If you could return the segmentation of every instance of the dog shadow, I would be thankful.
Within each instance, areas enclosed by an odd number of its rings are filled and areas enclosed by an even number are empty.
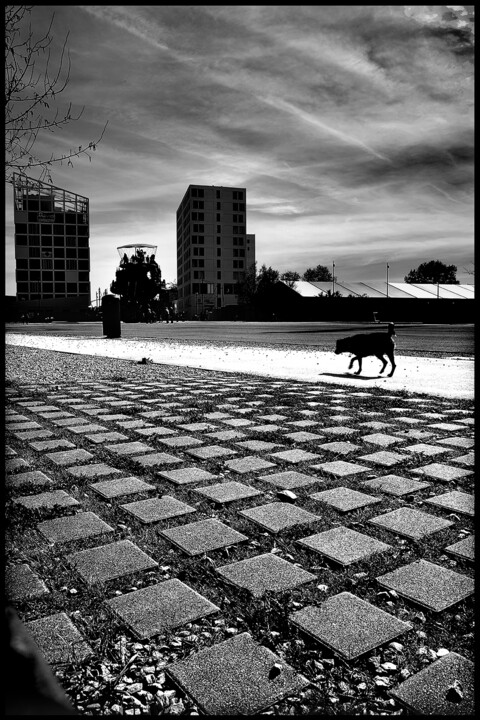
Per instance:
[[[357,375],[353,373],[347,373],[349,372],[341,373],[337,373],[326,372],[318,374],[321,375],[342,378],[347,378],[356,379],[360,380],[367,381],[375,379],[385,379],[389,377],[381,374],[369,376],[361,375]]]

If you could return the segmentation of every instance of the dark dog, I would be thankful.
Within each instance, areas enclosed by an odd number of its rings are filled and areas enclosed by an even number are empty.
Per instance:
[[[362,358],[369,356],[377,356],[383,363],[380,373],[384,371],[387,364],[384,356],[386,355],[390,361],[392,368],[389,377],[393,375],[396,366],[394,358],[395,342],[394,338],[395,334],[394,323],[388,323],[387,333],[379,333],[359,334],[342,339],[337,340],[335,354],[346,352],[352,353],[354,356],[351,361],[348,369],[351,369],[355,360],[357,360],[359,366],[358,371],[354,374],[360,374],[362,367]]]

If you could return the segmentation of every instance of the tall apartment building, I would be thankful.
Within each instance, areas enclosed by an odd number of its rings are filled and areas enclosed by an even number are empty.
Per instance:
[[[217,308],[238,304],[238,284],[251,264],[255,262],[255,235],[247,234],[247,209],[245,188],[190,185],[187,190],[177,210],[177,263],[178,311],[188,319],[202,316]]]
[[[14,198],[15,248],[17,303],[23,310],[52,315],[58,319],[74,317],[88,308],[90,301],[89,202],[87,198],[38,180],[15,174],[13,180]]]

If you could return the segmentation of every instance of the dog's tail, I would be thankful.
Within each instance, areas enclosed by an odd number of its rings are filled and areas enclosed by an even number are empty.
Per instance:
[[[389,337],[396,336],[395,328],[394,323],[388,323],[387,332],[387,333]]]

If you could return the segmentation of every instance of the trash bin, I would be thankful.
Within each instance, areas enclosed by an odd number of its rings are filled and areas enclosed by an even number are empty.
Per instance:
[[[118,338],[121,336],[120,313],[120,299],[112,295],[105,295],[102,299],[103,334],[109,338]]]

